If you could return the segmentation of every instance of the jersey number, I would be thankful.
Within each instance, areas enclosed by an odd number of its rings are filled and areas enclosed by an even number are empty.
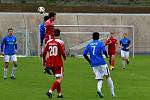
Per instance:
[[[49,54],[49,56],[57,56],[58,54],[58,50],[57,46],[49,46],[49,51],[50,49]]]
[[[96,46],[91,46],[93,49],[93,56],[95,54],[95,50]]]

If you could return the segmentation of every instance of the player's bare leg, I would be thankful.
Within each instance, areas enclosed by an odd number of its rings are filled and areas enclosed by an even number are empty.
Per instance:
[[[122,57],[122,68],[125,69],[126,63],[126,61],[124,57]]]
[[[7,79],[7,74],[9,63],[10,62],[5,62],[4,67],[4,74],[3,78],[4,80]]]
[[[105,75],[106,78],[108,82],[112,96],[115,97],[116,96],[114,90],[114,85],[112,80],[110,76],[109,75]]]
[[[125,60],[128,65],[129,63],[129,58],[126,58]]]
[[[14,79],[15,79],[15,74],[17,67],[17,62],[15,61],[13,61],[13,65],[14,65],[12,69],[11,77],[9,78]]]

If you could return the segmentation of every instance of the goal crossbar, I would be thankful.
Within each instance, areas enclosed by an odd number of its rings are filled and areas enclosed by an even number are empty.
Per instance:
[[[86,34],[90,34],[94,32],[60,32],[63,34],[77,34],[81,33]],[[110,34],[110,32],[98,32],[101,34]]]
[[[133,52],[132,53],[133,59],[134,57],[134,45],[135,45],[134,41],[135,37],[134,34],[135,32],[134,25],[53,25],[56,27],[101,27],[106,28],[104,27],[113,28],[132,28],[132,36],[133,34],[132,41],[133,39],[132,44]],[[66,34],[70,33],[69,34],[71,33],[72,34],[84,33],[89,34],[93,32],[62,32],[61,33]],[[105,32],[108,34],[110,34],[110,32]],[[101,33],[101,32],[100,31],[100,33]]]
[[[127,27],[128,28],[133,28],[135,26],[133,25],[53,25],[56,27],[112,27],[123,28]]]

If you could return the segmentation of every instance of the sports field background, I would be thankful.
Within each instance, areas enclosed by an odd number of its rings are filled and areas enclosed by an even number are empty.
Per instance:
[[[11,72],[12,64],[10,64],[7,81],[2,79],[3,75],[3,58],[0,58],[0,66],[1,64],[0,71],[0,100],[48,100],[48,97],[44,94],[47,92],[50,85],[53,81],[55,79],[51,76],[44,74],[41,65],[41,59],[37,57],[30,57],[26,58],[18,58],[18,67],[16,75],[16,80],[11,80],[9,77]],[[149,79],[150,73],[150,55],[136,55],[134,59],[130,58],[130,63],[126,69],[124,70],[121,69],[121,58],[117,56],[117,62],[116,69],[112,71],[111,70],[111,75],[114,82],[116,94],[117,96],[116,98],[112,98],[110,91],[106,80],[104,80],[103,89],[104,96],[103,100],[149,100],[150,98],[150,77]],[[63,94],[65,98],[61,100],[101,100],[99,99],[102,99],[98,97],[96,93],[96,88],[97,82],[94,78],[94,75],[90,67],[87,62],[83,59],[81,58],[68,58],[64,65],[65,65],[65,77],[63,81],[62,86]],[[52,100],[59,100],[61,99],[56,99],[57,95],[55,91]]]

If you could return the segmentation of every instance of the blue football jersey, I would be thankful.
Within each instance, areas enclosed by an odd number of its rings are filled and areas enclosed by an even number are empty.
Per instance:
[[[14,55],[16,53],[17,47],[17,42],[16,37],[12,35],[13,36],[5,36],[2,41],[1,46],[1,52],[4,52],[5,55]]]
[[[84,54],[82,55],[86,55],[89,54],[90,55],[91,65],[92,67],[96,67],[97,66],[106,64],[106,62],[103,57],[103,52],[106,52],[105,46],[103,42],[99,40],[94,40],[88,44],[85,48],[84,50]]]
[[[129,51],[129,48],[128,48],[130,44],[130,40],[127,38],[122,38],[120,41],[120,45],[122,46],[122,50],[127,51]]]
[[[40,34],[40,40],[41,46],[43,44],[43,40],[44,40],[46,32],[45,34],[45,24],[43,23],[41,23],[39,28]]]

